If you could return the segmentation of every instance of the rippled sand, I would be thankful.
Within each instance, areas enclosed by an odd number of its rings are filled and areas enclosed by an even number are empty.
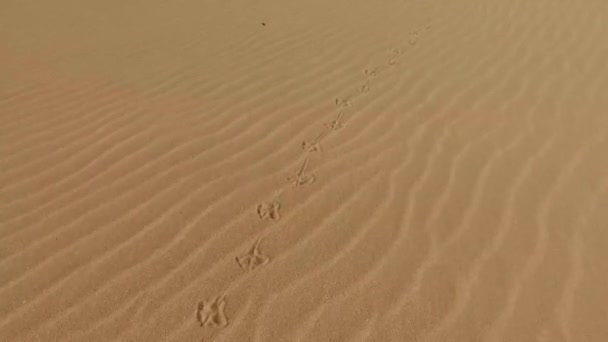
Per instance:
[[[16,1],[7,0],[0,7],[0,341],[229,341],[407,341],[564,341],[608,341],[608,12],[607,1],[396,0],[380,1],[347,0]]]

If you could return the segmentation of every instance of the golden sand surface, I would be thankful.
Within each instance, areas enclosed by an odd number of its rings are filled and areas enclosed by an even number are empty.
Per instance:
[[[407,341],[608,342],[608,2],[604,0],[389,0],[385,1],[341,0],[151,0],[57,1],[0,0],[0,342],[163,341],[176,342]]]

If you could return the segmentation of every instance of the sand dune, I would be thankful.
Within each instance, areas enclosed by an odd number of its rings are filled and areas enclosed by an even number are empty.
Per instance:
[[[63,0],[50,2],[9,1],[0,6],[0,254],[0,341],[604,341],[608,339],[608,255],[606,251],[608,216],[608,97],[608,6],[604,1],[392,0],[384,2],[354,1],[98,1],[94,3]]]

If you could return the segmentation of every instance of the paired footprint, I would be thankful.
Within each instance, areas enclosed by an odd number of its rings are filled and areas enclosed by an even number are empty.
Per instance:
[[[368,93],[370,89],[369,80],[367,80],[365,84],[359,87],[359,93],[362,94]]]
[[[228,320],[224,312],[226,304],[224,295],[221,295],[209,301],[199,301],[196,314],[197,320],[202,327],[224,327],[228,325]]]
[[[258,205],[257,210],[258,216],[262,219],[267,219],[276,220],[280,219],[280,203],[274,201],[270,203],[262,203]]]
[[[325,127],[330,130],[332,131],[336,131],[340,129],[344,126],[342,122],[343,112],[344,111],[340,111],[338,114],[337,118],[328,123],[325,124]]]
[[[351,107],[352,105],[352,101],[348,98],[343,99],[341,98],[336,98],[335,101],[336,106],[341,107]]]
[[[310,174],[306,175],[304,173],[310,159],[306,158],[300,169],[296,175],[291,177],[288,177],[287,180],[291,183],[297,187],[303,186],[314,182],[315,178],[314,174]]]
[[[323,132],[317,136],[314,140],[310,141],[306,141],[306,140],[301,143],[301,146],[304,151],[308,153],[318,152],[322,152],[322,149],[320,144],[320,140],[323,136],[325,132]]]
[[[317,152],[321,152],[322,150],[321,146],[319,141],[313,141],[311,142],[307,141],[303,141],[301,145],[302,148],[305,152],[310,153]]]
[[[241,268],[245,268],[250,271],[252,271],[256,268],[264,265],[269,262],[269,258],[262,254],[259,249],[259,245],[262,239],[258,239],[247,253],[243,255],[236,257],[236,261]]]
[[[376,68],[372,69],[365,69],[365,74],[370,77],[376,77],[378,74],[378,69]]]
[[[201,327],[212,327],[219,328],[226,327],[229,323],[228,319],[225,313],[226,304],[225,295],[224,293],[210,300],[203,300],[198,303],[196,314],[196,318]],[[269,262],[269,258],[261,253],[259,249],[259,245],[262,239],[258,239],[246,254],[236,257],[236,261],[240,267],[252,271],[258,267],[265,265]]]
[[[390,66],[393,66],[397,64],[398,59],[401,55],[402,53],[401,49],[397,48],[395,48],[391,50],[391,55],[387,64]]]
[[[408,43],[411,45],[416,45],[417,41],[419,36],[418,31],[414,31],[410,36],[409,40],[408,38]]]

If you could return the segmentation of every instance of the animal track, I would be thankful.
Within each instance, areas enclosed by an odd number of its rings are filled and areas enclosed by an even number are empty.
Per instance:
[[[402,54],[402,50],[399,48],[394,48],[390,50],[391,55],[387,64],[390,66],[396,65],[397,64],[397,60]]]
[[[303,150],[309,153],[320,151],[322,151],[320,144],[318,141],[306,142],[308,141],[303,141],[301,145]]]
[[[288,181],[298,187],[308,184],[313,183],[315,180],[315,176],[311,174],[312,175],[303,175],[305,169],[308,164],[309,160],[307,157],[299,171],[295,177],[288,177]]]
[[[315,180],[315,176],[313,175],[310,175],[306,176],[298,176],[294,178],[289,178],[288,180],[293,184],[298,187],[306,185],[314,182]]]
[[[408,41],[410,45],[416,45],[418,38],[419,35],[417,31],[414,31],[411,35]]]
[[[360,84],[357,88],[357,93],[344,98],[335,98],[335,104],[339,109],[337,117],[328,123],[323,124],[330,131],[337,131],[344,127],[343,118],[346,108],[352,106],[352,102],[370,91],[370,81],[377,76],[394,69],[390,67],[397,64],[404,51],[409,51],[407,45],[400,48],[394,48],[390,50],[390,56],[385,65],[381,65],[374,68],[364,70],[367,77],[364,84]],[[225,327],[230,323],[225,313],[226,303],[225,292],[209,301],[203,300],[198,303],[195,317],[202,327]],[[246,269],[250,272],[269,263],[270,258],[262,253],[259,248],[261,241],[260,237],[245,254],[236,256],[235,260],[240,268]],[[279,220],[281,204],[277,201],[280,197],[276,196],[272,202],[262,202],[255,208],[260,219]],[[289,182],[298,187],[315,182],[315,174],[304,174],[310,158],[306,158],[296,175],[286,178]],[[322,136],[329,133],[325,130],[312,141],[304,140],[301,144],[302,149],[307,153],[322,152],[320,141]],[[419,37],[419,31],[413,31],[408,40],[409,45],[415,45]],[[429,18],[425,26],[426,30],[431,29],[431,18]],[[262,26],[266,26],[266,22],[261,22]],[[281,187],[279,195],[285,188]]]
[[[373,77],[377,76],[378,72],[378,70],[379,69],[375,68],[371,70],[367,69],[365,69],[365,74],[368,76]]]
[[[393,57],[401,56],[400,55],[404,52],[399,48],[393,48],[392,50],[391,48],[391,53]]]
[[[320,143],[320,138],[323,136],[324,132],[322,132],[313,140],[309,142],[310,141],[303,141],[301,145],[302,149],[307,152],[309,153],[316,152],[322,152],[321,146]]]
[[[360,86],[359,89],[359,93],[361,94],[368,93],[370,89],[369,80],[368,79],[365,84]]]
[[[263,219],[267,219],[276,220],[280,219],[280,215],[279,211],[280,207],[280,203],[276,202],[271,202],[273,203],[263,203],[259,204],[257,208],[257,212],[260,218]]]
[[[269,262],[269,258],[263,255],[259,250],[259,245],[262,239],[258,239],[254,244],[247,254],[242,255],[237,257],[236,260],[241,268],[246,268],[251,271],[258,267],[265,265]]]
[[[221,295],[210,301],[201,300],[198,304],[196,315],[197,320],[202,327],[224,327],[228,325],[228,320],[224,312],[226,304],[224,295]]]
[[[351,100],[347,98],[345,99],[336,98],[335,101],[336,106],[341,107],[351,107],[352,105],[352,104]]]
[[[338,115],[336,119],[331,121],[330,123],[326,123],[325,125],[329,130],[336,131],[342,128],[343,127],[343,123],[341,121],[343,114],[342,110]]]

